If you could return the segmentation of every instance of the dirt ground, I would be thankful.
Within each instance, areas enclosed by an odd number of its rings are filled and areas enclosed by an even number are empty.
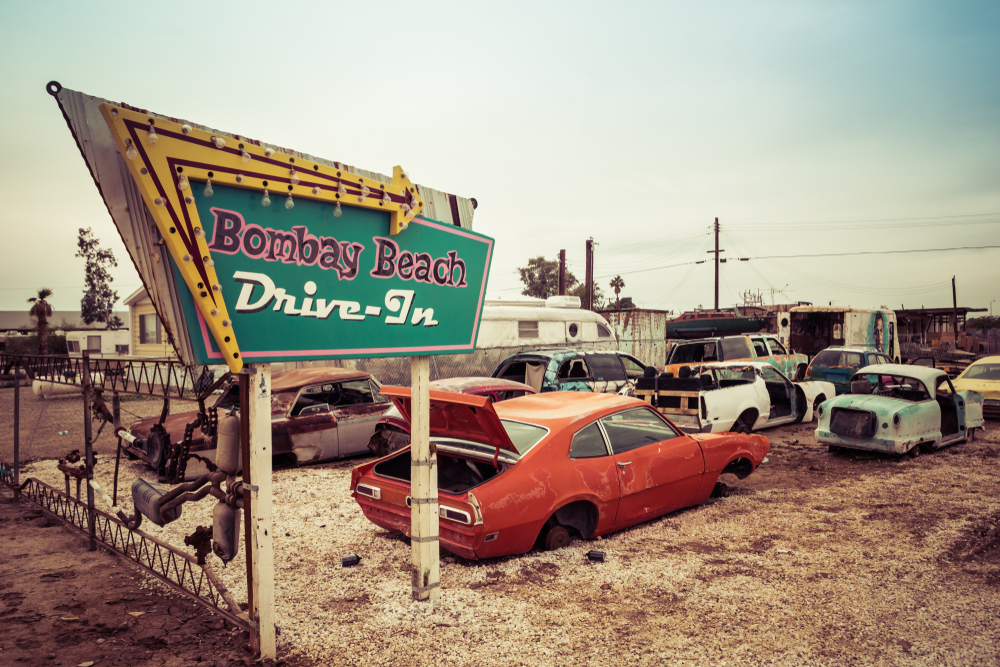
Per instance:
[[[1000,425],[991,421],[975,441],[913,459],[827,451],[813,438],[814,423],[764,431],[773,446],[767,462],[745,481],[730,479],[731,495],[592,542],[575,541],[565,549],[472,563],[442,553],[442,600],[434,607],[409,600],[409,545],[406,539],[371,525],[346,490],[353,461],[274,472],[274,517],[279,656],[300,665],[620,665],[774,665],[1000,665],[1000,481],[995,470],[1000,454]],[[32,527],[49,521],[41,517],[16,524],[24,539],[10,540],[11,522],[0,523],[0,587],[10,582],[14,559],[62,558],[49,568],[64,565],[66,556],[107,565],[96,577],[102,590],[82,588],[83,573],[67,583],[87,610],[130,596],[164,612],[186,601],[158,591],[129,565],[111,566],[111,556],[87,553],[85,539],[68,529]],[[53,664],[46,656],[58,654],[63,621],[45,615],[34,627],[11,618],[64,612],[49,596],[44,572],[16,574],[34,582],[15,612],[6,597],[0,597],[0,664]],[[195,646],[194,635],[143,659],[142,631],[121,636],[133,663],[103,649],[103,664],[192,664],[245,657],[228,644],[205,648],[209,636],[230,632],[206,629]],[[185,508],[184,517],[155,534],[177,545],[196,524],[209,521],[211,506]],[[33,628],[38,647],[24,663],[10,663],[8,656],[22,656],[9,628]],[[239,600],[245,598],[243,552],[221,575]],[[61,476],[50,461],[38,461],[26,473],[61,488]],[[101,633],[73,648],[97,647],[96,638],[118,639],[117,620],[109,617]],[[9,416],[0,404],[0,452],[9,449]],[[97,473],[103,479],[113,468],[110,449],[99,449]],[[64,437],[48,435],[42,440],[58,457],[79,444],[61,448]],[[66,399],[65,420],[80,422],[80,401]],[[340,555],[361,554],[361,566],[341,569]],[[145,472],[132,463],[123,468],[123,485]],[[593,564],[584,555],[592,548],[606,552],[607,562]],[[79,652],[64,665],[93,660]],[[107,592],[120,584],[141,592]],[[148,401],[145,414],[157,413],[160,404]],[[97,631],[96,616],[88,616],[87,631]],[[134,610],[124,603],[107,608]]]

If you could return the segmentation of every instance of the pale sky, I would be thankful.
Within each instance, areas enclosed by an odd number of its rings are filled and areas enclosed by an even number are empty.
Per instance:
[[[1000,249],[829,257],[802,255],[1000,245],[1000,4],[995,2],[417,3],[93,3],[36,1],[0,5],[0,310],[27,309],[26,299],[42,286],[52,287],[56,309],[79,309],[84,263],[75,257],[77,228],[89,226],[120,260],[114,285],[123,299],[141,284],[61,115],[43,86],[53,78],[69,88],[384,173],[401,163],[418,183],[479,200],[473,228],[497,239],[488,295],[513,296],[521,292],[516,269],[537,254],[553,259],[565,247],[572,271],[583,280],[585,240],[597,240],[596,275],[606,292],[611,275],[620,274],[637,305],[679,311],[713,304],[713,272],[709,254],[711,221],[721,219],[723,257],[785,256],[723,264],[719,305],[731,307],[745,290],[761,290],[766,301],[807,301],[858,306],[950,307],[952,275],[957,277],[959,306],[987,307],[1000,296]]]

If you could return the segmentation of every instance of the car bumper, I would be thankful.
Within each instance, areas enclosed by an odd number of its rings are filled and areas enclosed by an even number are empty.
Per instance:
[[[376,500],[354,493],[355,498],[367,519],[373,523],[385,529],[402,533],[408,537],[411,537],[411,516],[408,508]],[[481,540],[484,533],[482,525],[470,527],[460,526],[454,522],[441,519],[439,523],[439,540],[440,546],[461,557],[474,560],[479,558],[476,553],[476,546]]]
[[[983,414],[984,418],[993,419],[1000,419],[1000,399],[985,399],[983,402]]]
[[[846,448],[894,454],[904,454],[921,444],[926,444],[926,440],[916,439],[898,440],[894,439],[874,437],[867,439],[851,438],[845,437],[827,430],[817,428],[816,433],[817,440],[823,444]]]

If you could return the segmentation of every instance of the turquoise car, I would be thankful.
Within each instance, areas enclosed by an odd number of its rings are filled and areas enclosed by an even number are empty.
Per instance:
[[[921,453],[975,438],[975,429],[983,429],[983,394],[973,391],[956,391],[946,373],[942,370],[914,365],[882,364],[862,368],[853,375],[849,393],[827,400],[818,409],[817,439],[832,449],[847,448],[916,456]]]

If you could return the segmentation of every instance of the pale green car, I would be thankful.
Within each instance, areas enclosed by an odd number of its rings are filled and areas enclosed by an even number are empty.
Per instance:
[[[928,451],[975,438],[975,429],[983,429],[983,395],[975,391],[956,391],[947,374],[942,370],[915,365],[882,364],[859,369],[852,378],[850,392],[824,402],[818,409],[817,439],[832,449],[847,448],[915,456],[924,451]]]

